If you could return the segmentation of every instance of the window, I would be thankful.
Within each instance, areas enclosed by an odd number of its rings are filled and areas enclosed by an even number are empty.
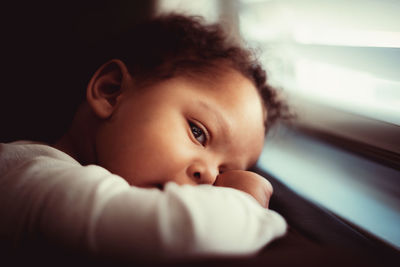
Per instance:
[[[400,235],[398,228],[400,221],[399,204],[400,164],[400,62],[400,1],[379,0],[241,0],[237,2],[240,32],[246,41],[264,51],[262,61],[269,71],[271,84],[283,89],[299,119],[295,124],[300,131],[290,129],[275,138],[268,138],[259,165],[299,193],[400,249]]]
[[[400,129],[400,21],[398,17],[400,10],[400,2],[395,0],[340,0],[334,1],[312,0],[240,0],[238,4],[241,34],[252,44],[266,51],[263,55],[263,60],[270,71],[272,84],[284,89],[299,115],[299,122],[304,126],[325,131],[343,137],[368,144],[383,150],[400,154]],[[375,129],[370,132],[364,129]]]
[[[400,10],[400,2],[383,0],[375,1],[358,0],[336,1],[307,0],[287,1],[254,1],[242,0],[240,7],[240,25],[245,38],[257,44],[272,46],[274,60],[268,66],[273,69],[275,82],[294,93],[304,95],[312,100],[365,116],[395,124],[400,126],[400,25],[398,17]]]

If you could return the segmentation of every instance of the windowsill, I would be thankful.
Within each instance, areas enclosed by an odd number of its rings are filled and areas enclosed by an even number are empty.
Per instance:
[[[297,117],[293,122],[294,126],[310,134],[326,140],[329,140],[338,145],[368,157],[375,161],[380,162],[390,167],[400,170],[400,143],[398,139],[400,135],[400,126],[362,116],[348,112],[332,107],[314,102],[292,92],[289,96],[289,105],[295,110]]]
[[[269,136],[259,161],[259,166],[270,173],[275,177],[306,198],[319,204],[370,233],[400,249],[400,232],[399,228],[400,222],[400,192],[399,183],[400,171],[377,163],[310,137],[302,133],[283,128],[287,130],[277,135]]]

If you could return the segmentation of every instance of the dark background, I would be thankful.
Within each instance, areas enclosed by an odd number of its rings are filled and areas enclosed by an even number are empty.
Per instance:
[[[94,64],[89,65],[88,51],[108,39],[124,33],[131,26],[145,18],[152,15],[154,4],[152,0],[146,0],[124,1],[115,1],[55,1],[51,2],[37,1],[17,1],[7,4],[1,4],[1,51],[0,124],[0,142],[7,142],[23,139],[52,142],[61,136],[67,129],[73,117],[74,112],[84,97],[86,85],[98,66]]]

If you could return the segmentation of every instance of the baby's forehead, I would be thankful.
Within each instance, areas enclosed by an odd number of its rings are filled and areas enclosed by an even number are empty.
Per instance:
[[[234,68],[228,66],[222,65],[213,65],[205,68],[196,69],[190,70],[186,70],[183,72],[179,72],[174,75],[174,78],[182,79],[188,82],[198,86],[205,89],[209,89],[210,93],[217,90],[223,90],[227,94],[231,93],[235,89],[231,84],[239,83],[245,81],[251,85],[249,88],[250,91],[257,90],[252,81],[242,73]]]
[[[235,95],[234,101],[228,101],[228,108],[235,107],[239,110],[244,105],[250,105],[251,107],[258,106],[261,104],[264,121],[265,121],[267,115],[267,111],[262,98],[257,88],[254,84],[253,81],[237,70],[232,68],[220,68],[213,72],[188,74],[189,75],[182,76],[182,78],[192,83],[199,85],[199,88],[205,89],[198,93],[209,94],[211,95],[216,94],[224,100],[231,99],[230,96]]]
[[[262,98],[252,80],[251,80],[242,73],[234,68],[226,64],[216,64],[204,67],[175,72],[172,76],[160,81],[154,80],[150,83],[156,87],[158,83],[179,81],[183,82],[185,88],[194,88],[198,90],[191,90],[192,100],[201,99],[205,96],[210,98],[213,102],[207,104],[213,106],[213,103],[227,110],[243,110],[243,108],[247,106],[247,110],[262,107],[262,114],[263,119],[261,123],[263,126],[263,130],[265,130],[264,124],[266,117],[266,110]]]

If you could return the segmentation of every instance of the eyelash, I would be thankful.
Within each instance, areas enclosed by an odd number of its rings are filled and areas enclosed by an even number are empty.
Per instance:
[[[189,121],[190,130],[193,136],[202,146],[206,146],[208,142],[209,138],[209,135],[207,130],[203,127],[192,121]],[[195,132],[194,134],[194,129],[198,129],[201,135],[200,136],[204,135],[204,141],[200,141],[198,140],[199,136],[196,137]]]

